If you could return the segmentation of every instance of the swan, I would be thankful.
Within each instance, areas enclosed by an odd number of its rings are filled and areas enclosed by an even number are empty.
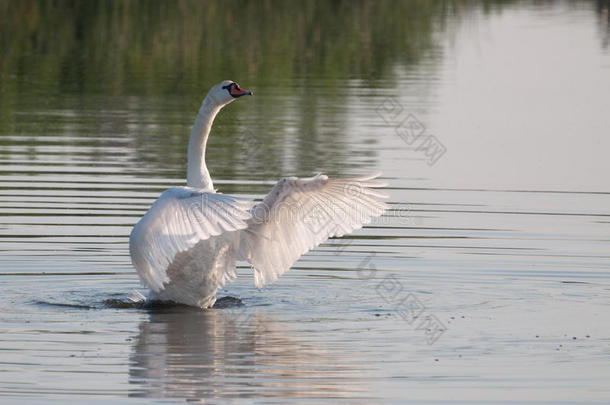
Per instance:
[[[387,205],[381,200],[389,196],[376,189],[385,186],[375,175],[338,179],[330,179],[321,173],[309,178],[286,177],[279,180],[260,203],[246,198],[219,193],[215,190],[205,162],[206,145],[214,119],[222,108],[237,99],[253,93],[243,89],[234,81],[226,80],[212,87],[204,99],[191,131],[188,147],[187,185],[165,190],[132,229],[129,242],[131,260],[142,283],[150,289],[149,299],[172,302],[209,309],[215,303],[217,289],[235,278],[235,261],[242,260],[249,262],[254,272],[254,284],[259,288],[274,281],[291,267],[298,258],[330,237],[341,236],[361,227],[386,211]]]

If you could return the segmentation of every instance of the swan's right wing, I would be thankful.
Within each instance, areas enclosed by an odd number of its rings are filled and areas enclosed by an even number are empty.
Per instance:
[[[387,206],[381,199],[388,196],[374,188],[386,186],[384,182],[376,180],[377,175],[338,179],[330,179],[323,174],[310,178],[287,178],[280,180],[263,200],[252,209],[253,217],[249,222],[249,228],[241,232],[240,259],[249,261],[254,268],[255,283],[257,287],[275,281],[279,276],[289,269],[300,256],[332,236],[341,236],[361,227],[384,212]]]
[[[167,190],[158,198],[148,211],[134,227],[130,236],[130,251],[132,262],[143,282],[155,292],[159,292],[169,280],[166,270],[178,253],[190,249],[200,241],[229,232],[244,229],[248,226],[247,221],[252,217],[248,211],[252,205],[251,201],[233,196],[187,187],[176,187]]]

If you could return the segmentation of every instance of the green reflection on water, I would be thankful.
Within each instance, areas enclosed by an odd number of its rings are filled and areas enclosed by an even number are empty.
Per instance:
[[[373,80],[381,77],[394,61],[413,62],[431,45],[434,21],[447,6],[447,2],[399,1],[345,1],[341,2],[315,1],[302,2],[282,1],[251,2],[245,1],[202,2],[106,1],[8,1],[1,3],[3,17],[0,25],[3,54],[2,70],[8,94],[35,82],[44,93],[61,92],[101,92],[107,94],[151,94],[200,93],[200,86],[206,88],[225,77],[256,79],[260,83],[318,77],[333,82],[355,77]],[[14,85],[7,75],[16,75],[18,79]]]
[[[187,1],[166,2],[146,1],[0,1],[0,48],[2,52],[0,87],[0,141],[2,146],[23,145],[18,136],[86,136],[91,150],[66,149],[57,165],[71,165],[75,160],[114,161],[157,176],[184,178],[185,152],[189,129],[205,91],[216,82],[228,78],[240,81],[245,87],[261,90],[256,99],[227,109],[220,116],[209,144],[211,174],[228,179],[245,172],[262,178],[275,177],[291,161],[291,174],[303,174],[321,167],[332,172],[351,171],[345,167],[348,139],[347,134],[346,86],[349,79],[357,79],[365,89],[395,88],[394,75],[396,65],[411,66],[437,47],[435,34],[449,16],[473,7],[469,1],[245,1],[234,0],[213,2]],[[102,150],[110,138],[128,136],[134,141],[133,152]],[[43,156],[33,144],[28,153],[18,157],[34,160]],[[363,161],[375,159],[372,145],[364,154]],[[294,151],[291,157],[282,156],[287,147]],[[64,145],[75,146],[75,141],[65,138]],[[255,145],[243,141],[255,138]]]

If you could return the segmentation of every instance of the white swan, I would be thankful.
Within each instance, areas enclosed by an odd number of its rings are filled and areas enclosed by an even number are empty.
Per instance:
[[[374,188],[386,185],[374,179],[379,175],[341,179],[332,179],[320,174],[310,178],[283,177],[257,205],[247,199],[216,192],[205,163],[206,144],[214,118],[221,108],[238,98],[253,93],[242,89],[233,81],[224,81],[212,88],[204,99],[191,132],[188,150],[187,187],[172,187],[162,193],[132,230],[130,237],[130,253],[132,262],[142,282],[153,291],[151,298],[205,308],[213,306],[217,289],[235,277],[235,260],[247,260],[252,266],[257,288],[274,281],[289,268],[300,256],[330,237],[343,235],[359,228],[386,209],[386,204],[378,199],[388,197]]]

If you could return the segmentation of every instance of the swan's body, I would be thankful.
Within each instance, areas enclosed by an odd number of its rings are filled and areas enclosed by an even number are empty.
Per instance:
[[[216,192],[205,163],[205,148],[213,120],[222,107],[239,97],[252,93],[242,90],[235,82],[225,81],[212,88],[204,100],[191,132],[188,154],[187,186],[170,188],[159,197],[140,221],[134,226],[130,238],[130,251],[132,262],[144,284],[150,288],[155,299],[171,301],[204,308],[213,306],[217,289],[235,277],[235,260],[247,260],[252,265],[257,288],[274,281],[289,268],[300,256],[330,237],[343,235],[359,228],[386,209],[386,205],[378,199],[387,196],[372,188],[384,186],[371,176],[343,179],[329,179],[323,175],[307,178],[284,178],[277,183],[263,201],[255,205],[252,201]]]

